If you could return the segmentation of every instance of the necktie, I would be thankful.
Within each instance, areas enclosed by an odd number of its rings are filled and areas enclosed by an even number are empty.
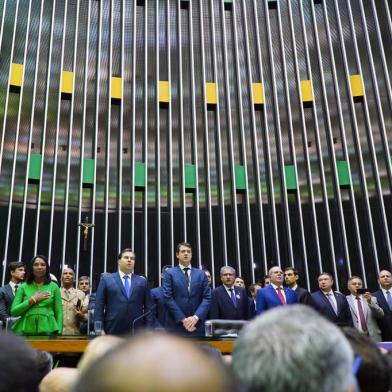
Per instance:
[[[14,289],[14,294],[16,295],[19,285],[17,284],[15,284]]]
[[[359,317],[361,328],[363,332],[367,332],[367,327],[364,312],[361,299],[358,295],[356,298],[356,301],[357,299]]]
[[[127,298],[129,298],[130,288],[129,281],[129,277],[128,275],[124,275],[123,277],[124,281],[124,286]]]
[[[185,277],[189,284],[189,277],[188,272],[190,268],[185,268],[183,269]]]
[[[392,297],[390,291],[386,291],[387,300],[388,304],[390,310],[392,310]]]
[[[286,301],[281,290],[283,289],[280,287],[278,287],[276,288],[278,296],[283,305],[287,304],[286,303]]]
[[[234,291],[234,289],[232,288],[229,289],[230,293],[230,297],[235,307],[236,307],[236,299]]]
[[[326,295],[333,309],[335,314],[337,315],[337,307],[334,301],[333,300],[332,295],[334,294],[328,293]]]

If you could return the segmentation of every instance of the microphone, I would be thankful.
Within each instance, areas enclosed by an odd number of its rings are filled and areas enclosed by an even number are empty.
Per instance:
[[[136,322],[137,322],[143,319],[147,316],[151,314],[154,309],[156,308],[156,304],[152,304],[150,308],[145,312],[141,315],[133,320],[132,325],[132,337],[134,334],[135,330],[135,326]]]

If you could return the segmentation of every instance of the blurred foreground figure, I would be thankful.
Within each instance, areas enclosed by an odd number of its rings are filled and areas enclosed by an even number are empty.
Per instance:
[[[10,334],[0,334],[0,392],[25,392],[33,392],[38,390],[39,376],[37,366],[37,356],[36,351],[31,348],[22,338],[9,333]]]
[[[182,391],[193,392],[207,391],[212,392],[224,392],[231,391],[231,385],[221,363],[201,350],[195,342],[184,340],[174,336],[154,333],[156,334],[145,334],[127,341],[119,348],[115,349],[96,362],[82,373],[73,392],[101,392],[105,391],[112,392],[178,392]]]
[[[54,369],[48,374],[44,377],[39,387],[39,392],[70,392],[78,374],[78,370],[74,368],[59,367]]]
[[[352,375],[353,353],[348,342],[337,327],[319,315],[309,307],[302,305],[293,305],[289,307],[278,307],[268,311],[245,326],[236,344],[233,356],[233,362],[234,372],[242,391],[250,392],[257,391],[290,392],[346,392],[354,390],[355,381]]]

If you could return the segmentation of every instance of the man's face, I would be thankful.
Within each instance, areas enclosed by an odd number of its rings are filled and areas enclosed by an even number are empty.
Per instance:
[[[266,286],[270,285],[270,278],[268,277],[269,278],[265,278],[264,282],[264,286]]]
[[[357,289],[359,289],[363,287],[363,285],[362,280],[358,278],[354,278],[348,282],[348,288],[351,294],[353,295],[357,295]]]
[[[74,279],[74,273],[72,269],[67,268],[65,269],[64,269],[61,276],[61,280],[63,285],[68,286],[73,285]]]
[[[331,277],[328,275],[320,275],[318,279],[318,282],[320,290],[327,292],[331,291],[333,285],[333,281]]]
[[[181,245],[177,253],[176,252],[176,256],[180,264],[184,266],[189,266],[190,263],[192,258],[192,252],[191,248],[187,247],[188,246]]]
[[[260,291],[261,287],[260,285],[255,285],[254,288],[254,290],[251,294],[254,299],[255,299],[258,291],[259,289]]]
[[[118,260],[119,270],[125,274],[129,274],[133,272],[135,263],[135,254],[130,251],[126,251],[128,252],[123,252],[121,258]]]
[[[85,279],[81,279],[83,280],[80,280],[78,286],[79,290],[83,291],[84,293],[88,293],[90,289],[90,285],[89,280]]]
[[[12,271],[11,272],[11,278],[14,282],[18,282],[18,283],[23,281],[25,277],[25,267],[19,267]]]
[[[385,270],[381,270],[379,274],[379,278],[378,280],[381,287],[387,290],[389,290],[392,286],[392,277],[390,272]]]
[[[274,285],[281,286],[283,283],[284,277],[282,269],[280,267],[276,266],[276,267],[271,268],[270,273],[270,279],[271,283],[276,284]]]
[[[208,285],[211,286],[212,280],[212,279],[211,275],[209,271],[205,271],[205,275],[206,275],[208,281]]]
[[[234,285],[239,287],[243,287],[243,288],[245,287],[245,283],[244,280],[238,277],[236,279],[235,277]]]
[[[284,272],[284,276],[285,282],[287,286],[291,287],[295,286],[296,283],[297,285],[298,275],[295,274],[293,270],[290,269]]]
[[[235,279],[235,275],[233,271],[230,269],[224,269],[222,274],[220,275],[221,279],[221,282],[225,285],[229,287],[232,287],[234,283]]]

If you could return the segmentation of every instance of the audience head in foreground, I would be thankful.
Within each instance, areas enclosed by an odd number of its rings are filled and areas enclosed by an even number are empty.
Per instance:
[[[70,392],[77,378],[78,370],[74,368],[60,367],[54,369],[48,374],[44,377],[39,387],[39,392]]]
[[[37,368],[37,355],[35,350],[34,350],[21,338],[9,333],[10,334],[0,334],[0,392],[21,391],[29,391],[33,392],[38,390],[39,376]]]
[[[276,307],[250,322],[243,330],[237,341],[233,356],[233,363],[234,373],[238,382],[246,392],[261,391],[286,392],[294,391],[299,392],[344,392],[353,390],[356,381],[352,375],[353,353],[348,342],[338,328],[320,316],[312,309],[303,305],[295,305],[288,307]]]
[[[101,392],[105,391],[116,392],[152,392],[156,391],[163,392],[178,392],[182,391],[197,392],[205,390],[211,392],[230,391],[230,384],[221,364],[214,358],[209,356],[197,347],[195,342],[187,341],[174,336],[156,333],[142,335],[127,341],[119,348],[112,351],[96,362],[82,373],[75,387],[73,392]]]

